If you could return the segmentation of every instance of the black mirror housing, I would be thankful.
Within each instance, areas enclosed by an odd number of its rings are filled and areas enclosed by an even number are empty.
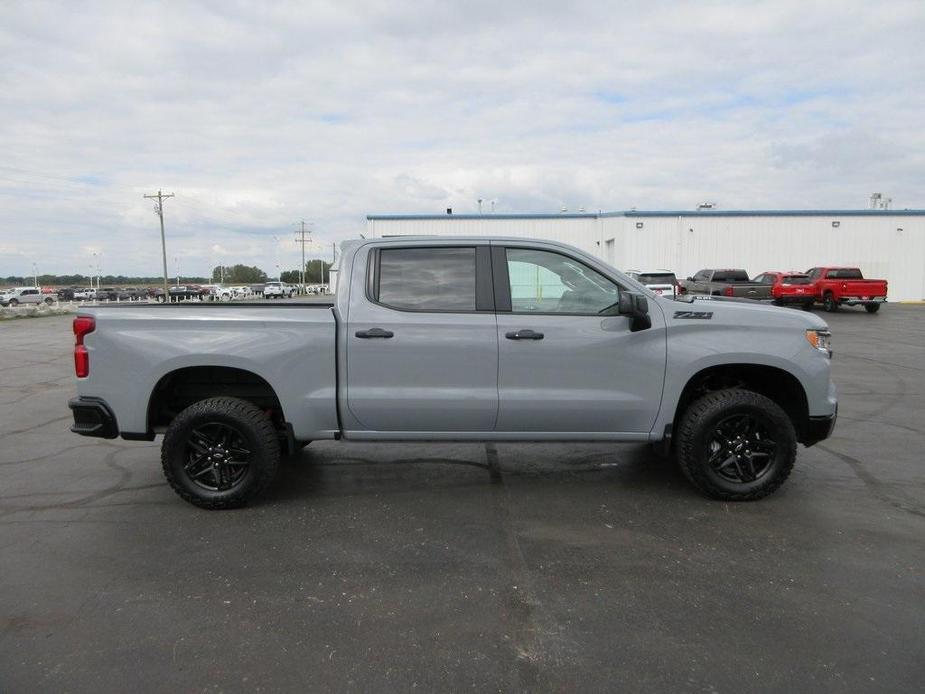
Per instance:
[[[651,320],[648,314],[648,302],[645,296],[624,291],[619,294],[619,314],[631,317],[631,331],[634,332],[647,329],[651,327]]]

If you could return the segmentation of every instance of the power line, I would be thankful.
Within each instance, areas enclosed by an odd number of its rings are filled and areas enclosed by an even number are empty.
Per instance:
[[[143,198],[152,199],[157,199],[155,206],[155,213],[159,215],[162,246],[163,274],[164,288],[164,301],[167,302],[169,298],[169,284],[167,270],[165,234],[164,227],[163,199],[167,198],[174,197],[173,193],[164,195],[159,188],[157,195],[149,195],[145,194]]]

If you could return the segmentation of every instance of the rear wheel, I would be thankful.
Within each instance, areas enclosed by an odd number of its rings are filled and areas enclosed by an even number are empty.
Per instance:
[[[280,449],[275,429],[263,412],[251,403],[236,398],[220,397],[198,402],[183,410],[168,427],[162,446],[162,466],[168,482],[181,498],[201,508],[220,509],[240,507],[267,487],[275,477],[280,460]]]
[[[865,309],[867,312],[872,314],[878,312],[880,308],[879,302],[874,304],[866,304]]]
[[[677,441],[678,462],[685,476],[702,492],[714,498],[733,501],[758,499],[773,493],[790,475],[796,456],[796,433],[788,416],[775,402],[760,394],[740,389],[729,389],[708,393],[691,404],[681,418]]]
[[[830,291],[824,295],[823,304],[824,310],[828,312],[836,312],[838,309],[838,303],[832,293]]]
[[[43,300],[46,305],[50,305],[53,303],[53,299],[49,297],[47,297]]]

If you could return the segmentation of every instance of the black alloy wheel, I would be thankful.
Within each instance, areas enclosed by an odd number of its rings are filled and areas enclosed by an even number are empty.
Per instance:
[[[678,462],[685,477],[702,492],[711,497],[728,501],[743,501],[759,499],[772,493],[787,479],[795,463],[797,440],[794,425],[781,406],[766,396],[741,388],[728,388],[705,393],[689,405],[680,419],[675,445]]]
[[[736,414],[721,420],[715,427],[708,441],[709,451],[708,463],[716,475],[725,480],[735,483],[750,483],[761,479],[771,468],[777,446],[767,429],[759,419],[749,414]]]
[[[222,396],[196,402],[179,413],[168,426],[162,445],[162,465],[166,479],[181,498],[199,507],[209,509],[228,509],[242,506],[269,486],[277,473],[280,457],[278,433],[266,412],[252,403],[241,399]]]
[[[191,430],[187,439],[186,461],[184,472],[192,483],[209,491],[230,491],[240,484],[249,471],[252,453],[240,431],[231,425],[219,422],[212,422]]]
[[[832,293],[826,293],[823,300],[824,310],[828,312],[835,312],[838,310],[839,306]]]

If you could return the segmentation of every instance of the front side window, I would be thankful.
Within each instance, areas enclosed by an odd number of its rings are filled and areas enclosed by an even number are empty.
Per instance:
[[[397,309],[427,311],[474,311],[476,307],[476,248],[445,247],[441,248],[405,248],[383,249],[379,252],[378,302]]]
[[[512,307],[512,312],[563,313],[596,315],[618,303],[618,288],[612,281],[583,264],[566,256],[552,252],[529,249],[509,248],[506,252]]]

